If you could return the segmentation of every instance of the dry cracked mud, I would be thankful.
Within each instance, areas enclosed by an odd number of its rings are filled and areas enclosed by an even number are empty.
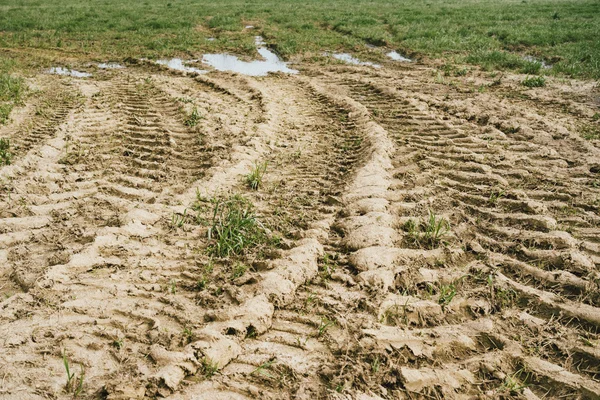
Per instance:
[[[547,88],[527,89],[519,85],[521,77],[473,72],[465,77],[443,77],[430,65],[390,65],[380,68],[336,66],[304,66],[296,77],[279,74],[257,79],[219,72],[202,75],[176,74],[160,67],[135,63],[122,70],[98,71],[91,80],[41,75],[29,82],[39,89],[0,131],[13,145],[14,163],[0,169],[0,311],[0,399],[97,398],[254,399],[600,398],[600,148],[597,142],[584,140],[578,132],[599,111],[593,83],[551,80]],[[235,194],[244,196],[276,240],[239,259],[209,257],[208,225],[214,199]],[[259,190],[250,190],[243,178],[260,162],[268,166]]]

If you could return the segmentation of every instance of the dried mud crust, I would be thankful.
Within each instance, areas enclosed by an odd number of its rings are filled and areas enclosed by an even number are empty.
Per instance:
[[[133,398],[335,398],[600,398],[599,218],[600,151],[578,135],[574,117],[588,119],[594,112],[584,84],[523,92],[509,76],[502,84],[480,74],[445,85],[425,66],[377,71],[362,67],[304,71],[304,75],[249,78],[219,73],[193,77],[140,66],[104,73],[99,80],[49,79],[41,85],[62,87],[57,108],[37,114],[35,99],[6,130],[17,147],[14,165],[2,167],[0,273],[3,378],[0,398]],[[174,225],[197,199],[224,196],[239,192],[254,203],[256,214],[282,238],[275,249],[248,259],[251,268],[243,276],[225,279],[216,275],[234,268],[232,260],[208,260],[206,227],[195,224]],[[247,188],[243,176],[260,163],[267,163],[267,172],[257,192]],[[77,380],[66,388],[65,358]],[[214,283],[198,285],[214,262]]]

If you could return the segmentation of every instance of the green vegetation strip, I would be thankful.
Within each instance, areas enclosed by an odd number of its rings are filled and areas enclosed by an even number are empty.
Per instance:
[[[21,101],[25,88],[24,83],[22,78],[17,77],[12,74],[12,70],[14,66],[13,62],[11,60],[0,57],[0,124],[5,123],[8,119],[10,112],[17,103]],[[8,149],[8,144],[3,143],[0,147],[0,152],[3,152]]]
[[[600,79],[600,3],[596,0],[433,0],[423,1],[401,0],[394,1],[374,0],[291,0],[283,2],[278,0],[225,0],[216,2],[205,0],[150,0],[142,1],[102,0],[65,0],[58,2],[35,0],[4,0],[0,6],[0,48],[61,48],[90,53],[104,57],[154,57],[215,51],[229,51],[251,54],[255,51],[253,36],[260,32],[283,57],[319,55],[324,50],[366,51],[365,42],[395,48],[411,56],[449,58],[457,62],[468,62],[490,68],[522,70],[530,74],[540,72],[540,63],[523,60],[522,55],[531,55],[552,65],[548,73],[558,73],[573,77]],[[254,25],[256,29],[245,29],[245,24]]]

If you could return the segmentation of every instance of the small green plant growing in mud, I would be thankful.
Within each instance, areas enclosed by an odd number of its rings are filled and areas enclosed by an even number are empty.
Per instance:
[[[337,256],[334,254],[326,253],[322,258],[320,263],[319,268],[320,275],[323,280],[330,280],[332,273],[336,271],[337,265]]]
[[[522,381],[527,381],[529,374],[527,374],[523,380],[521,376],[525,370],[521,369],[512,374],[507,375],[503,383],[500,387],[501,391],[508,392],[513,395],[515,395],[522,392],[528,385]]]
[[[375,356],[372,361],[371,364],[371,370],[373,373],[377,373],[379,371],[381,364],[381,360],[380,362],[379,356]]]
[[[516,292],[512,289],[508,288],[509,289],[499,288],[497,287],[495,290],[495,302],[496,306],[500,309],[504,309],[509,307],[513,305],[518,296]]]
[[[199,122],[202,118],[202,117],[198,111],[197,108],[194,108],[191,113],[185,121],[185,125],[189,127],[195,127]]]
[[[539,87],[544,87],[546,83],[546,79],[542,76],[536,76],[534,77],[529,77],[525,78],[522,82],[522,85],[530,88]]]
[[[187,327],[183,330],[182,334],[185,339],[186,337],[186,340],[191,341],[193,334],[192,330],[188,327]]]
[[[187,210],[188,209],[184,210],[183,214],[176,213],[174,212],[171,219],[171,227],[176,228],[182,228],[185,224],[188,218],[187,214]]]
[[[489,274],[487,277],[487,282],[490,292],[490,302],[493,307],[498,310],[504,309],[513,305],[517,298],[517,293],[513,289],[509,288],[501,288],[495,284],[495,278],[493,274]]]
[[[80,142],[76,142],[71,144],[67,144],[66,149],[66,153],[58,162],[65,165],[73,165],[78,163],[84,158],[87,153],[86,147]]]
[[[456,295],[457,293],[456,287],[453,283],[448,285],[441,285],[439,289],[439,295],[438,302],[444,309],[447,305],[451,304],[450,303]]]
[[[599,140],[600,138],[600,126],[591,124],[587,124],[587,125],[582,126],[579,131],[581,137],[587,140]]]
[[[205,275],[201,275],[203,276],[197,281],[196,285],[196,289],[200,291],[204,290],[206,287],[208,283],[208,280],[206,276]]]
[[[247,248],[266,243],[268,236],[265,228],[254,213],[253,205],[247,200],[241,196],[236,195],[226,199],[218,199],[214,200],[212,223],[208,230],[208,237],[211,242],[208,249],[210,255],[218,257],[227,257],[234,255],[242,254]]]
[[[10,150],[10,140],[6,138],[0,138],[0,165],[10,165],[12,160],[12,154]]]
[[[81,394],[83,390],[83,385],[85,377],[85,371],[82,366],[82,368],[78,379],[74,372],[71,372],[69,360],[63,350],[62,356],[65,369],[67,377],[67,381],[65,385],[65,392],[72,393],[75,398]]]
[[[401,324],[407,324],[407,308],[409,300],[407,297],[405,304],[400,305],[396,304],[387,308],[383,313],[381,317],[381,322],[387,325],[393,326]]]
[[[215,375],[219,368],[218,363],[212,361],[206,357],[202,360],[202,370],[203,374],[206,378],[210,378]]]
[[[263,161],[265,162],[255,164],[251,171],[246,177],[246,185],[253,190],[258,190],[262,183],[263,178],[267,170],[267,165],[268,165],[267,161]]]
[[[500,189],[498,190],[493,190],[490,195],[488,200],[489,204],[495,206],[500,198],[504,197],[506,195],[505,194],[504,190]]]
[[[195,209],[196,205],[191,209],[199,212],[195,215],[192,213],[188,213],[189,210],[186,208],[182,213],[174,212],[171,217],[170,226],[175,229],[176,228],[183,228],[187,224],[199,225],[205,222],[204,221],[200,214],[201,208]]]
[[[447,235],[450,229],[450,225],[447,220],[434,214],[431,210],[429,213],[428,221],[424,222],[418,223],[411,219],[404,224],[403,228],[407,233],[410,240],[416,245],[420,247],[434,248],[438,246],[442,243],[442,238]]]
[[[267,371],[276,361],[274,358],[262,364],[253,371],[250,373],[253,375],[261,375],[265,376],[269,378],[274,378],[274,376]]]
[[[248,269],[248,266],[242,263],[236,263],[233,267],[231,278],[233,280],[241,277],[245,274]]]
[[[329,328],[335,324],[335,322],[331,320],[326,317],[322,317],[319,325],[318,330],[317,337],[321,337],[326,333]]]

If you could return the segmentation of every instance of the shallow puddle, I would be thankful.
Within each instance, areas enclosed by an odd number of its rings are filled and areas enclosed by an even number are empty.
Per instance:
[[[524,55],[523,60],[534,63],[539,63],[543,69],[551,69],[552,67],[553,66],[546,63],[542,60],[539,60],[535,58],[532,56],[525,56]]]
[[[65,76],[69,76],[81,78],[90,77],[92,76],[92,74],[61,67],[53,67],[46,71],[46,72],[50,74],[53,74]]]
[[[165,59],[155,61],[157,64],[164,65],[171,69],[179,71],[188,72],[203,73],[207,73],[208,71],[188,66],[182,59],[178,58],[173,58],[169,60]]]
[[[105,69],[121,69],[126,68],[122,65],[117,63],[100,63],[99,65],[98,63],[98,68]]]
[[[326,55],[329,55],[336,59],[350,64],[366,66],[370,66],[376,68],[381,68],[381,65],[370,62],[365,62],[361,61],[358,59],[347,53],[331,53],[333,54],[326,53]]]
[[[396,51],[392,51],[386,54],[390,59],[391,59],[395,61],[406,62],[412,62],[412,60],[401,55],[397,52]]]
[[[299,72],[288,67],[286,62],[282,61],[277,55],[265,47],[265,43],[262,38],[257,36],[255,39],[256,44],[258,47],[257,51],[265,60],[257,60],[248,62],[240,60],[237,56],[226,54],[207,54],[202,57],[202,62],[220,71],[229,71],[251,76],[265,76],[270,72],[281,72],[291,74],[295,74]]]

